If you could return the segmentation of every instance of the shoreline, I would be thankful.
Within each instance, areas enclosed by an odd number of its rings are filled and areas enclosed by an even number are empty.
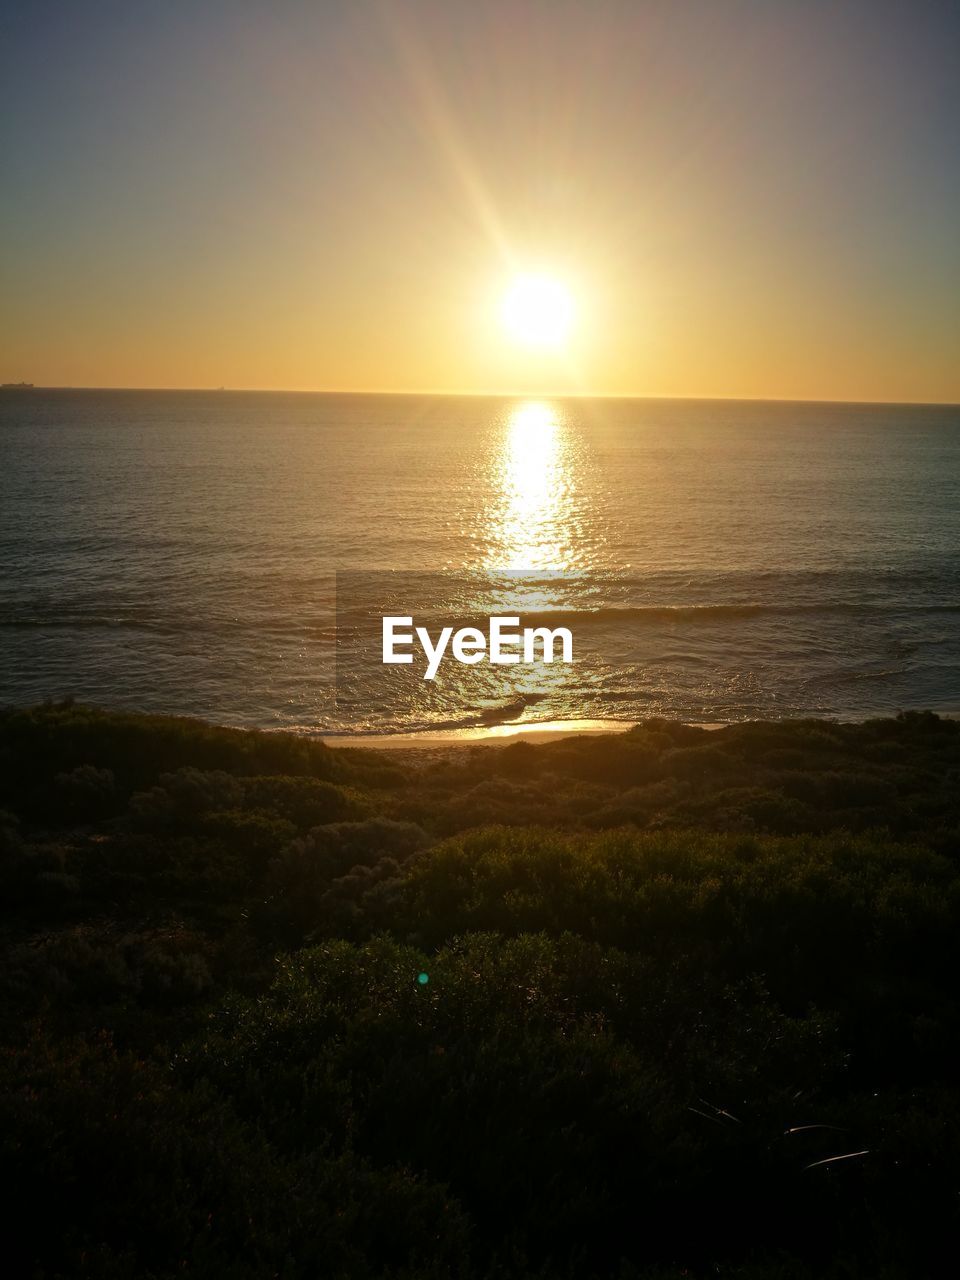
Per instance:
[[[627,732],[642,721],[573,719],[529,723],[515,722],[489,726],[475,726],[456,729],[417,730],[406,733],[318,735],[318,741],[332,748],[386,749],[391,750],[453,748],[483,746],[503,746],[523,742],[535,745],[555,742],[565,738],[610,736]],[[763,718],[749,721],[688,721],[668,716],[670,722],[708,731],[720,730],[739,723],[766,722]],[[830,716],[790,717],[777,723],[788,723],[792,720],[821,719],[844,723],[864,723],[876,719],[894,718],[899,712],[893,712],[888,716],[834,717]],[[960,710],[935,710],[934,714],[943,719],[960,719]]]
[[[612,721],[584,719],[548,721],[532,724],[515,723],[444,730],[423,730],[407,733],[376,735],[322,735],[319,740],[329,747],[377,749],[404,749],[479,746],[500,746],[523,742],[536,745],[572,737],[602,736],[625,733],[634,727],[637,721]],[[693,727],[713,730],[726,727],[726,722],[696,723]]]

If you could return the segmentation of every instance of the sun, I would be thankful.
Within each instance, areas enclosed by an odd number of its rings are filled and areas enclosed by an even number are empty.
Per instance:
[[[511,281],[502,299],[501,314],[504,327],[510,338],[519,345],[531,348],[556,349],[565,345],[573,326],[575,307],[571,292],[561,280],[546,274],[522,274]]]

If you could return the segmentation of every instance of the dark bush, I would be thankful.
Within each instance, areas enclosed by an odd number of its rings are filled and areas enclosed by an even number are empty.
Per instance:
[[[940,1280],[960,1223],[955,1173],[960,1164],[960,994],[960,725],[921,714],[853,726],[811,721],[705,729],[652,720],[625,734],[439,753],[332,750],[308,739],[55,705],[0,716],[0,1175],[8,1189],[4,1262],[9,1273],[38,1280],[207,1278],[389,1280]]]

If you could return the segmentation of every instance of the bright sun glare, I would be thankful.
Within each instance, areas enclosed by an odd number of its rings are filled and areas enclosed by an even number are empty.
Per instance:
[[[523,346],[545,349],[553,349],[562,346],[569,336],[574,320],[574,303],[570,292],[563,282],[551,276],[536,274],[525,274],[515,278],[508,287],[502,303],[502,317],[505,328],[511,339]]]

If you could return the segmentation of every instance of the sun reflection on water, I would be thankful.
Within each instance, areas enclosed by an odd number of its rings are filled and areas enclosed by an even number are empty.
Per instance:
[[[506,421],[502,444],[495,461],[494,487],[499,491],[500,502],[493,519],[489,566],[509,570],[564,570],[572,567],[575,559],[574,464],[572,445],[556,407],[544,402],[527,401],[513,408]]]

